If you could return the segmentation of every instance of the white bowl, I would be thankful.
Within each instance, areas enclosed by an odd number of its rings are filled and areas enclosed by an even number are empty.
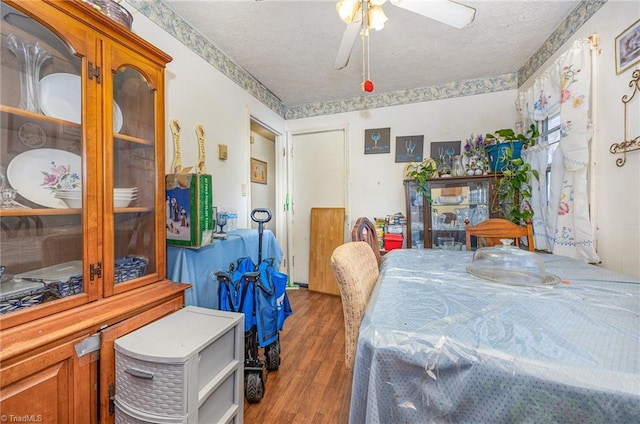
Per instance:
[[[82,199],[80,198],[62,198],[62,199],[66,205],[70,208],[82,208]]]
[[[130,202],[131,204],[132,199],[114,199],[114,208],[123,208],[129,206]]]
[[[60,199],[80,199],[83,197],[80,195],[62,194],[57,194],[53,197]]]

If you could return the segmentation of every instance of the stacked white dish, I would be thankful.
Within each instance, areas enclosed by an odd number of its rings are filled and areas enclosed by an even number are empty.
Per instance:
[[[79,187],[78,189],[67,189],[69,190],[59,189],[55,191],[54,197],[63,201],[70,208],[82,208],[82,191]]]
[[[113,197],[114,201],[114,208],[123,208],[129,206],[131,202],[137,199],[138,187],[134,187],[132,188],[114,188],[114,193]],[[70,190],[57,190],[54,197],[63,200],[69,208],[82,208],[82,193],[81,189],[74,189]]]
[[[131,188],[114,188],[114,208],[120,208],[127,207],[133,201],[137,199],[138,187],[133,187]]]

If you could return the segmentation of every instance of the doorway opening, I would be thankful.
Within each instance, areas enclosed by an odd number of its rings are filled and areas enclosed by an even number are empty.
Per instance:
[[[277,134],[272,130],[263,124],[251,117],[250,122],[250,140],[251,174],[250,178],[251,184],[250,211],[259,208],[268,208],[272,213],[272,218],[264,227],[270,230],[277,236],[278,221],[277,212],[277,185],[276,142]],[[258,226],[255,222],[250,221],[251,228],[257,228]]]

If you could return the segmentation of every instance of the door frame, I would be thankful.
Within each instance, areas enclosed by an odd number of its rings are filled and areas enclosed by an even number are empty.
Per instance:
[[[287,193],[290,193],[290,207],[286,217],[287,233],[287,244],[288,248],[287,257],[287,262],[289,265],[289,275],[292,276],[295,264],[293,260],[293,251],[295,250],[294,239],[294,227],[293,223],[294,219],[292,211],[295,200],[293,197],[293,180],[292,173],[295,153],[293,150],[293,137],[300,135],[305,135],[328,132],[342,131],[343,135],[343,150],[344,160],[343,164],[345,177],[344,186],[344,197],[345,219],[343,227],[344,235],[344,240],[347,241],[347,238],[350,220],[350,197],[349,183],[350,179],[349,170],[349,124],[345,123],[344,125],[320,127],[316,127],[297,129],[293,131],[287,131],[286,136],[287,179],[286,184]]]
[[[246,107],[246,150],[247,154],[245,167],[246,171],[246,220],[245,224],[247,228],[251,228],[251,201],[252,197],[251,178],[251,123],[253,122],[274,134],[275,138],[275,175],[272,177],[275,185],[275,201],[276,209],[271,213],[275,216],[276,226],[273,231],[277,240],[285,240],[287,228],[286,217],[284,212],[284,208],[286,197],[286,185],[288,169],[287,168],[288,164],[285,155],[286,133],[276,129],[258,117]],[[289,274],[289,261],[288,257],[287,246],[280,243],[283,253],[284,262],[281,266],[280,271]]]

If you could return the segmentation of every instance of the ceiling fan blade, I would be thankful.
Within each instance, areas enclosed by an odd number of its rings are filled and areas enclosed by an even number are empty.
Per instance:
[[[335,70],[339,70],[345,68],[348,64],[353,47],[362,27],[362,22],[361,18],[353,20],[350,24],[348,24],[343,35],[334,66]]]
[[[474,8],[448,0],[431,0],[427,1],[405,0],[391,0],[391,3],[396,6],[438,21],[459,29],[469,25],[474,19],[476,10]]]

